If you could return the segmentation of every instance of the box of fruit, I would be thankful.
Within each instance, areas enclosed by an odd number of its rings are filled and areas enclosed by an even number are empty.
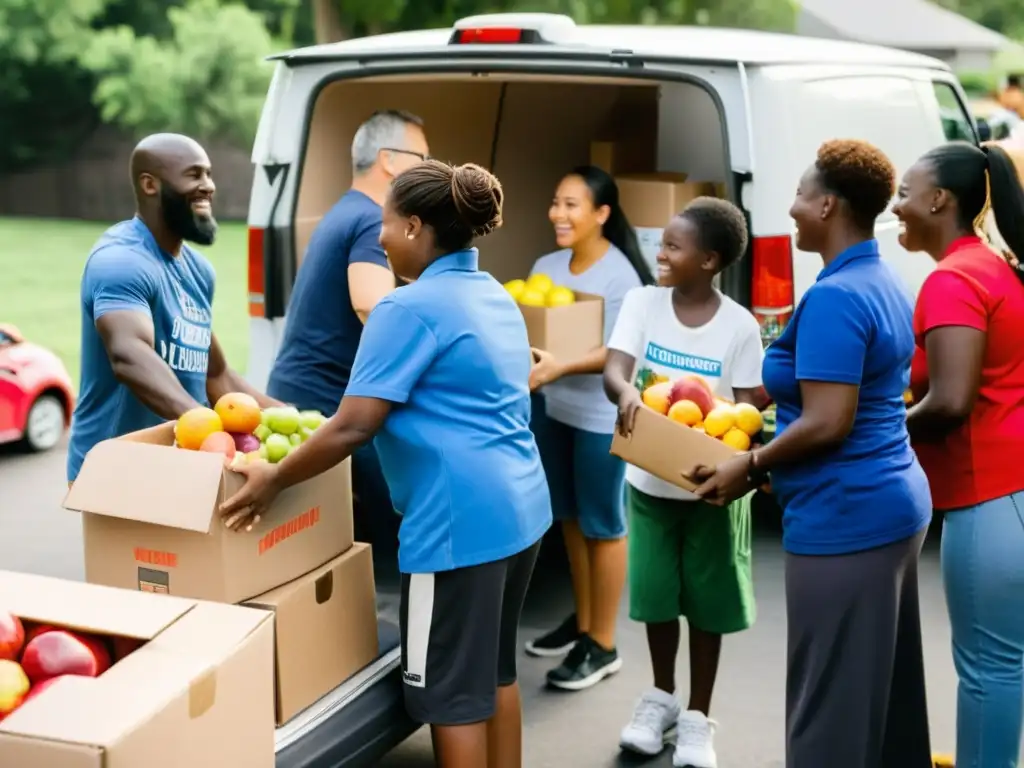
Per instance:
[[[525,280],[517,279],[505,283],[505,288],[517,302],[525,318],[530,346],[550,352],[558,361],[576,361],[604,344],[604,304],[602,296],[574,291],[564,286],[555,285],[549,276],[537,272]]]
[[[218,512],[219,505],[242,486],[244,478],[229,467],[239,461],[279,461],[316,428],[317,415],[283,407],[262,412],[254,399],[242,393],[222,397],[213,408],[196,408],[173,422],[99,443],[88,454],[63,506],[83,514],[86,581],[97,584],[233,603],[259,595],[316,568],[350,548],[353,538],[350,461],[289,489],[280,495],[268,513],[241,533],[227,529]]]
[[[751,404],[735,404],[715,396],[703,378],[697,375],[687,375],[674,381],[656,380],[647,383],[642,392],[643,405],[637,412],[633,430],[627,438],[616,430],[611,447],[611,453],[673,485],[692,491],[698,485],[683,475],[697,465],[713,466],[735,454],[749,449],[753,438],[761,431],[763,424],[761,413]]]
[[[158,596],[21,573],[0,571],[0,765],[11,768],[134,768],[138,766],[236,766],[274,768],[274,639],[272,614],[264,610]]]

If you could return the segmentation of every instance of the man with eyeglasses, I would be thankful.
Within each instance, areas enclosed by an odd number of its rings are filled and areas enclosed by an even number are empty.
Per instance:
[[[393,177],[430,156],[421,118],[401,110],[377,111],[357,129],[352,144],[352,186],[324,216],[315,229],[297,275],[288,306],[285,334],[268,382],[268,394],[279,401],[333,415],[346,389],[365,321],[376,304],[396,287],[395,279],[379,241],[382,205]],[[378,545],[397,538],[398,515],[390,515],[391,501],[373,444],[368,444],[352,456],[353,488],[356,499],[356,539]]]

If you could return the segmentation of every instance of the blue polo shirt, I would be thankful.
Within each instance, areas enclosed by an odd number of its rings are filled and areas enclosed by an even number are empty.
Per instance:
[[[391,293],[373,309],[364,329],[346,395],[388,400],[395,405],[374,441],[396,509],[403,515],[400,531],[399,566],[402,573],[433,573],[495,561],[516,554],[538,541],[551,525],[552,515],[548,486],[530,424],[531,404],[528,380],[532,359],[524,320],[515,302],[495,279],[479,270],[476,249],[441,256],[414,282]]]
[[[817,457],[772,471],[772,487],[784,510],[783,546],[791,553],[805,555],[834,555],[869,549],[911,537],[931,522],[931,500],[928,482],[909,443],[903,394],[907,387],[914,346],[911,299],[892,271],[881,260],[876,239],[848,248],[819,273],[816,283],[804,294],[783,334],[767,351],[763,366],[763,384],[777,403],[777,435],[782,435],[801,414],[800,380],[858,385],[859,398],[853,429],[840,446]]]

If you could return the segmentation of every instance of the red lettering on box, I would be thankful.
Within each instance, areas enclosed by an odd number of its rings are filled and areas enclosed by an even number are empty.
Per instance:
[[[320,506],[315,506],[267,532],[260,540],[258,546],[258,552],[261,556],[282,542],[291,537],[315,526],[320,520]]]
[[[133,551],[134,559],[139,563],[174,568],[178,567],[178,557],[176,553],[160,551],[137,547]]]

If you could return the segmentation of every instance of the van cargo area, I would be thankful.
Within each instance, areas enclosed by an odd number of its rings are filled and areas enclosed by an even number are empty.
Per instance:
[[[717,99],[698,82],[671,82],[615,77],[538,75],[500,72],[466,72],[338,79],[324,86],[315,100],[301,169],[295,218],[295,254],[299,264],[313,231],[325,213],[345,192],[352,181],[350,147],[356,128],[377,109],[404,109],[423,118],[432,156],[456,164],[475,162],[497,174],[505,191],[504,227],[480,242],[481,266],[502,281],[525,275],[536,258],[555,248],[547,211],[559,179],[574,166],[594,161],[616,174],[685,173],[688,181],[709,182],[726,192],[731,186],[724,128]]]

